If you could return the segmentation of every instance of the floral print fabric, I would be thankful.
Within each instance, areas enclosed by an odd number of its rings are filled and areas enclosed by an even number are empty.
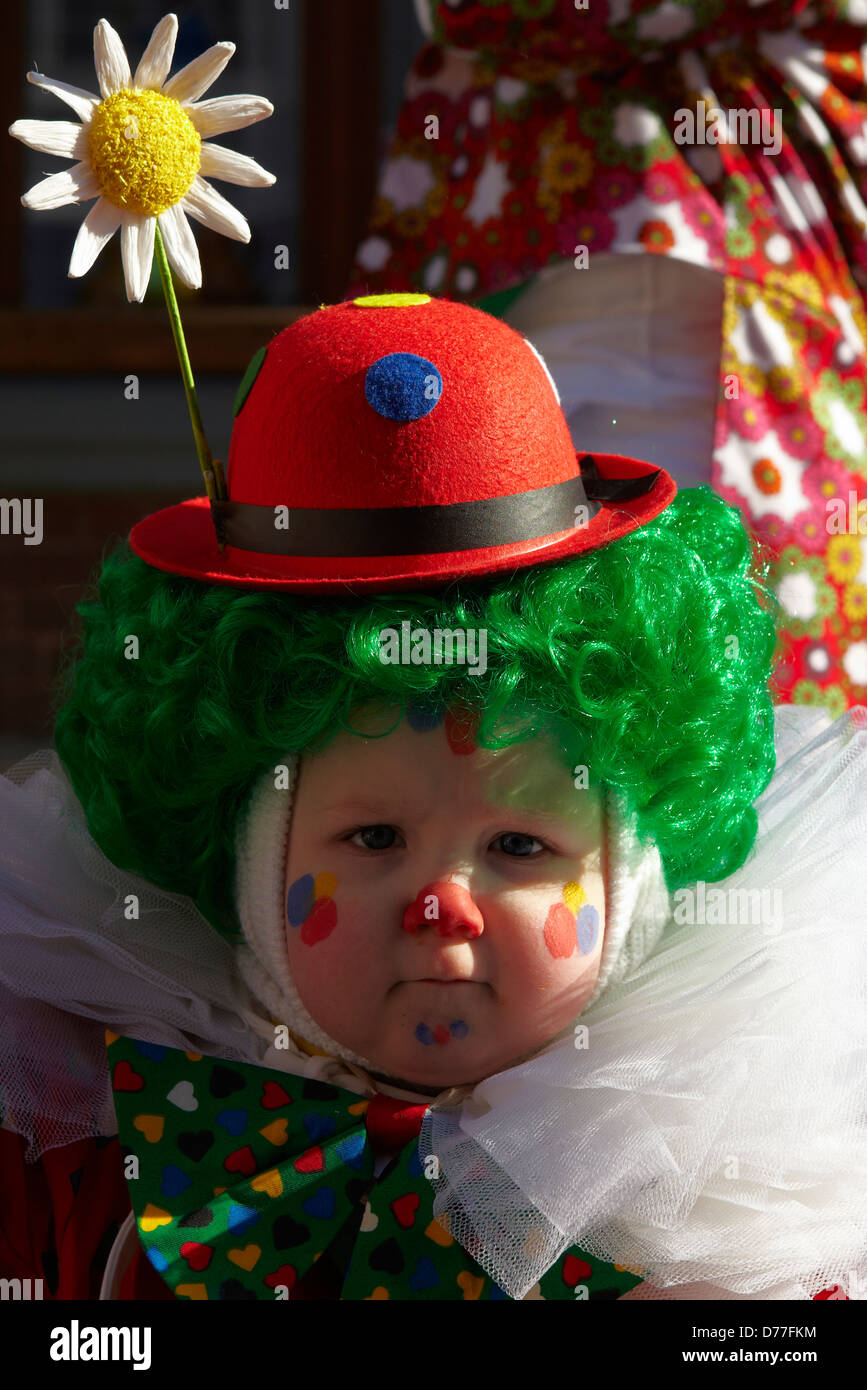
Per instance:
[[[393,141],[383,166],[367,233],[357,251],[349,295],[407,289],[476,302],[513,289],[559,258],[599,252],[665,255],[718,271],[724,278],[723,324],[711,486],[735,505],[774,559],[774,582],[785,622],[776,682],[778,699],[826,706],[833,717],[867,698],[867,93],[867,2],[858,0],[730,5],[714,0],[591,0],[583,11],[570,0],[430,0],[435,40],[422,46],[411,68]],[[715,110],[727,117],[727,138],[716,144],[706,138]]]

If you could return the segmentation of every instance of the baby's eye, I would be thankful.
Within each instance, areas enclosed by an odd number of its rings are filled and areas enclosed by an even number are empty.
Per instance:
[[[363,826],[350,837],[350,843],[358,844],[358,837],[362,837],[363,844],[357,846],[373,850],[384,850],[392,847],[396,840],[396,832],[392,826],[384,825]]]
[[[513,857],[538,857],[531,853],[530,846],[535,845],[539,847],[539,851],[543,852],[545,848],[541,841],[529,835],[518,832],[506,832],[499,836],[491,843],[495,844],[500,840],[503,852]]]

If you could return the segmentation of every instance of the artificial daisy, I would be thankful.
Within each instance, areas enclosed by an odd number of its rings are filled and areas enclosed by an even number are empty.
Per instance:
[[[246,186],[271,186],[276,178],[251,158],[209,141],[209,137],[244,127],[273,114],[273,105],[262,96],[240,95],[198,101],[223,70],[236,48],[232,42],[217,43],[168,79],[178,27],[176,14],[167,14],[156,26],[133,78],[121,37],[104,18],[94,29],[94,63],[102,97],[31,70],[27,80],[55,94],[75,111],[82,122],[17,120],[8,132],[30,147],[51,154],[78,159],[78,163],[41,181],[22,197],[23,206],[40,211],[98,198],[79,229],[71,257],[68,275],[78,278],[87,272],[119,226],[127,299],[141,302],[149,282],[156,239],[158,256],[163,248],[178,277],[192,289],[202,286],[198,249],[185,213],[233,240],[250,241],[250,228],[245,218],[205,180],[207,176]]]

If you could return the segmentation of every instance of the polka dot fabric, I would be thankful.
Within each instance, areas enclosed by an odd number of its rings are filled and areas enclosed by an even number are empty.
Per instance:
[[[377,1098],[372,1102],[335,1086],[272,1070],[171,1049],[107,1033],[108,1055],[121,1148],[139,1160],[138,1176],[127,1183],[142,1246],[151,1265],[178,1298],[199,1301],[285,1298],[360,1301],[394,1299],[495,1300],[508,1298],[433,1213],[435,1166],[428,1177],[416,1140],[426,1108]],[[526,1299],[615,1299],[641,1281],[641,1275],[589,1257],[575,1246],[561,1255]],[[389,1161],[383,1138],[397,1146]],[[376,1157],[388,1160],[377,1176]]]

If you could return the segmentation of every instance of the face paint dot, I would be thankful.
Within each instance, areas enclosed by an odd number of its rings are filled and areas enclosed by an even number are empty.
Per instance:
[[[414,702],[408,705],[406,712],[406,719],[412,729],[418,732],[425,732],[437,727],[444,719],[446,712],[445,704],[426,704],[422,702]]]
[[[479,715],[477,711],[464,707],[452,707],[447,712],[445,718],[445,733],[451,751],[457,755],[468,755],[476,751],[477,746],[474,740],[479,721]]]
[[[317,875],[314,882],[314,895],[315,899],[334,896],[333,895],[338,883],[337,876],[329,872],[324,872]]]
[[[300,926],[311,910],[315,901],[314,882],[312,875],[304,874],[293,882],[290,886],[287,897],[287,914],[290,924],[294,927]]]
[[[431,1030],[424,1022],[417,1024],[415,1031],[415,1035],[416,1039],[425,1045],[432,1045],[434,1042],[434,1036]]]
[[[331,898],[321,898],[316,901],[312,910],[302,926],[301,931],[301,940],[306,945],[312,946],[328,937],[337,925],[337,910],[335,901]]]
[[[552,905],[549,909],[544,928],[544,941],[549,954],[556,959],[565,959],[572,956],[576,948],[576,926],[575,917],[561,901]]]
[[[450,1039],[450,1033],[448,1028],[444,1025],[437,1025],[433,1031],[434,1039],[438,1044],[443,1045],[447,1043]]]
[[[455,1020],[449,1025],[452,1036],[456,1038],[461,1038],[466,1036],[469,1030],[465,1021],[461,1020]]]
[[[563,899],[568,909],[574,914],[587,902],[587,896],[579,882],[571,881],[564,886],[563,893]]]
[[[599,928],[599,915],[597,910],[594,906],[587,904],[579,910],[577,921],[577,937],[579,949],[582,954],[589,954],[593,949],[597,941]]]

